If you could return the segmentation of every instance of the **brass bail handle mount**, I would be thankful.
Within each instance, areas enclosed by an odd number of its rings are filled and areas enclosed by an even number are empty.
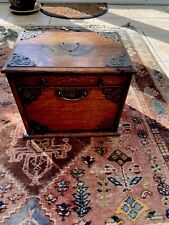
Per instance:
[[[78,42],[74,43],[69,43],[71,44],[62,42],[61,45],[62,48],[66,51],[70,53],[75,51],[79,48],[80,44]]]

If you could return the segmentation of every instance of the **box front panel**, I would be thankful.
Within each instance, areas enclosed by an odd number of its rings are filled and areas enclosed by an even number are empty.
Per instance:
[[[123,97],[123,87],[116,85],[117,86],[92,87],[47,87],[43,88],[37,87],[19,87],[18,91],[30,128],[31,133],[47,133],[63,131],[107,131],[105,130],[113,131],[114,127],[114,122],[118,116],[120,104],[119,104]]]

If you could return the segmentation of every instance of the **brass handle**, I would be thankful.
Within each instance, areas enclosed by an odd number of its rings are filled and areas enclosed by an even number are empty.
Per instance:
[[[64,50],[70,53],[75,51],[79,48],[80,44],[78,42],[76,43],[66,43],[62,42],[61,45]]]
[[[99,78],[98,81],[98,86],[102,89],[104,85],[104,83],[103,79]]]
[[[88,95],[88,90],[84,89],[68,88],[64,88],[62,89],[60,88],[56,90],[56,96],[60,97],[65,100],[70,101],[75,101],[80,100],[84,98]]]
[[[45,85],[46,87],[48,83],[47,79],[43,78],[40,80],[40,85],[44,87]]]

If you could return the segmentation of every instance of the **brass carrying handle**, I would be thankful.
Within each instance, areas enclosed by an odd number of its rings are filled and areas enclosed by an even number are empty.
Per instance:
[[[75,51],[79,48],[80,44],[78,42],[76,43],[69,43],[71,44],[62,42],[61,45],[64,50],[70,53]]]
[[[65,100],[70,101],[75,101],[83,99],[88,95],[88,90],[84,89],[68,88],[62,88],[64,89],[58,88],[60,89],[57,89],[55,93],[56,95],[56,96],[60,97]]]
[[[43,78],[39,80],[41,81],[39,82],[42,87],[44,87],[48,85],[48,83],[47,79]]]

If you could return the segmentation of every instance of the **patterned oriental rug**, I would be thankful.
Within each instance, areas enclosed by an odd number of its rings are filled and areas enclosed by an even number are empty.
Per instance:
[[[23,126],[10,89],[5,76],[1,74],[0,79],[0,185],[0,224],[11,225],[28,224],[49,225],[53,224],[58,225],[140,225],[169,224],[169,104],[169,84],[168,79],[156,62],[145,43],[136,31],[125,28],[116,29],[120,34],[137,70],[137,74],[133,78],[123,112],[120,124],[120,137],[115,137],[51,138],[26,140],[22,139]],[[12,48],[19,32],[24,29],[13,27],[8,28],[0,27],[0,47],[1,67]],[[93,27],[89,29],[108,38],[112,37],[112,32],[104,27]]]

